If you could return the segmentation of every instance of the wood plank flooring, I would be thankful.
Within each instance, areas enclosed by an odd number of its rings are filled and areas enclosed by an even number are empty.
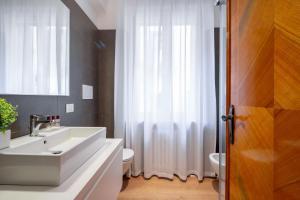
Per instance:
[[[186,182],[180,181],[177,177],[172,180],[164,179],[153,177],[150,179],[145,179],[140,176],[138,177],[133,177],[129,179],[125,178],[124,179],[122,191],[119,195],[118,200],[218,200],[218,180],[206,178],[203,182],[198,182],[197,178],[193,176],[189,177]]]

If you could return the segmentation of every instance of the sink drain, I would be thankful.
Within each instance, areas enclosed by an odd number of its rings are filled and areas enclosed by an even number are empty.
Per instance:
[[[55,155],[60,154],[64,151],[52,151],[54,152],[50,152]]]

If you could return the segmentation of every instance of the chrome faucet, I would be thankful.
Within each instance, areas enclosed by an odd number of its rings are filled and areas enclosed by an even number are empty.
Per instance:
[[[40,127],[43,125],[50,125],[51,121],[50,119],[47,119],[47,117],[42,115],[30,115],[30,136],[35,137],[44,137],[44,136],[39,134]]]

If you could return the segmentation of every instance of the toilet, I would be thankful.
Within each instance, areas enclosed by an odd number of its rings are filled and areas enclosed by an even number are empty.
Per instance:
[[[132,176],[131,175],[131,166],[133,159],[134,155],[134,151],[132,149],[128,149],[127,148],[123,149],[123,175],[127,174],[125,175],[128,177]]]
[[[224,153],[220,153],[222,154],[216,153],[211,153],[209,156],[210,163],[212,168],[214,172],[215,173],[216,173],[219,178],[223,180],[225,177],[225,172],[226,166],[225,168],[226,154]],[[220,173],[220,156],[222,157],[221,160],[222,160],[221,167],[221,174]],[[220,174],[221,176],[220,178]]]
[[[216,153],[211,153],[209,156],[209,158],[212,169],[217,176],[220,182],[220,189],[219,187],[220,195],[224,197],[225,197],[225,182],[226,158],[226,153],[220,153],[222,154]],[[221,158],[221,164],[220,161],[220,156]],[[220,171],[221,169],[221,173]]]

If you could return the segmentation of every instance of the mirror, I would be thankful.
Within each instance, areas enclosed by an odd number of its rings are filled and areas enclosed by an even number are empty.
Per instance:
[[[1,0],[0,3],[0,94],[21,95],[44,95],[69,96],[69,41],[70,13],[69,9],[65,6],[61,0]]]

